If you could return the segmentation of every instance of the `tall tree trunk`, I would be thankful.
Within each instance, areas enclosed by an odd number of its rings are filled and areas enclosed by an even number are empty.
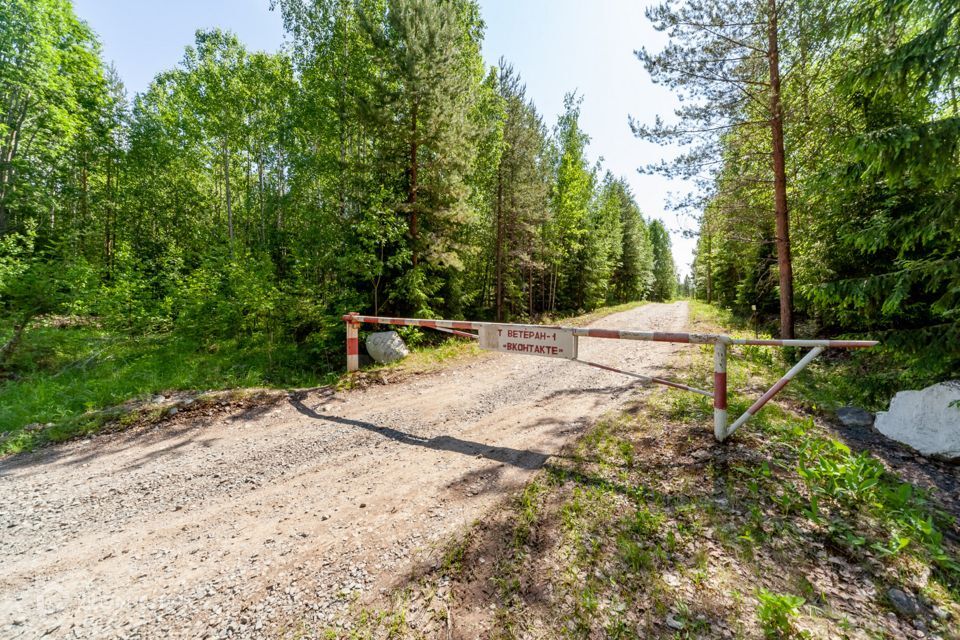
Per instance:
[[[793,282],[789,232],[789,219],[787,202],[783,120],[783,109],[780,92],[781,88],[779,68],[777,0],[768,0],[768,27],[771,125],[772,131],[776,229],[780,296],[780,338],[791,340],[794,336],[793,299]]]
[[[8,138],[0,152],[0,235],[5,233],[9,225],[7,202],[12,186],[15,171],[13,163],[17,155],[21,137],[22,127],[27,115],[29,106],[29,92],[23,99],[15,112],[16,99],[11,103],[10,114],[17,113],[16,117],[10,119]]]
[[[528,268],[528,292],[529,300],[528,304],[529,308],[528,311],[528,317],[532,318],[534,312],[533,275],[533,268],[532,263]]]
[[[261,243],[265,248],[267,244],[266,234],[265,197],[264,157],[261,149],[258,161],[258,194],[260,221]]]
[[[503,245],[504,241],[503,216],[503,179],[500,171],[498,169],[497,183],[496,212],[495,266],[495,317],[498,322],[503,320],[503,262],[504,258],[503,253],[504,249]]]
[[[106,168],[105,183],[106,202],[104,220],[104,259],[106,270],[106,278],[108,281],[112,279],[113,267],[112,263],[113,259],[112,243],[113,225],[113,206],[114,198],[111,181],[113,165],[112,157],[108,156],[105,164]]]
[[[231,252],[234,239],[234,228],[232,207],[230,181],[230,166],[229,149],[227,139],[224,137],[223,146],[223,164],[225,192],[225,200],[228,224],[228,234],[231,247]]]
[[[713,299],[712,276],[712,237],[708,230],[706,238],[707,249],[706,253],[707,263],[707,280],[706,284],[707,288],[707,303],[712,304]]]
[[[411,134],[409,156],[409,174],[410,178],[408,195],[409,217],[409,234],[411,239],[412,265],[415,269],[418,264],[418,225],[417,212],[418,182],[418,111],[419,104],[415,99],[412,106],[411,123]]]
[[[276,227],[277,231],[281,231],[283,227],[283,206],[284,184],[286,160],[282,152],[279,150],[278,155],[277,182],[276,195],[277,200],[275,205],[277,210],[276,223]]]
[[[551,280],[550,285],[550,290],[549,297],[550,295],[549,307],[550,311],[556,311],[556,295],[558,280],[558,275],[559,265],[555,263],[552,266]]]
[[[346,66],[349,59],[349,37],[344,36],[343,61],[338,67],[340,75],[338,106],[339,167],[338,185],[339,193],[339,205],[341,220],[346,220],[347,206],[347,123],[346,94],[347,72]]]

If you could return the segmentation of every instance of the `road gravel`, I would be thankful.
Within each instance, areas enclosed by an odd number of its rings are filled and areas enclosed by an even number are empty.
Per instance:
[[[336,621],[356,598],[387,588],[411,566],[411,558],[483,516],[603,413],[624,403],[638,390],[633,379],[566,360],[492,353],[397,383],[341,392],[325,389],[291,394],[282,402],[237,412],[181,413],[154,430],[101,436],[0,460],[0,637],[150,638],[275,637],[300,626],[319,627]],[[662,373],[680,345],[583,338],[579,357],[649,375]],[[688,319],[686,302],[647,305],[603,318],[592,326],[682,332]]]

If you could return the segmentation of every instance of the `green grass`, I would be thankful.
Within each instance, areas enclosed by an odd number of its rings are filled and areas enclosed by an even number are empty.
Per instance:
[[[800,517],[808,524],[821,529],[832,543],[855,557],[893,558],[930,569],[941,586],[956,597],[960,594],[960,564],[955,549],[947,549],[943,533],[956,527],[955,519],[933,506],[926,492],[889,473],[879,460],[866,451],[858,453],[817,427],[812,417],[799,415],[777,403],[769,405],[743,427],[749,439],[751,431],[759,431],[767,446],[780,452],[780,473],[773,474],[766,462],[760,468],[739,469],[754,493],[767,495],[785,517]],[[826,362],[812,367],[781,393],[780,402],[812,410],[831,409],[849,402],[859,381],[851,377],[849,361]],[[759,378],[768,387],[789,364],[789,355],[778,349],[765,350],[736,347],[731,351],[730,388],[741,389]],[[712,324],[730,320],[723,312],[696,302],[692,307],[694,321]],[[731,415],[738,415],[750,401],[743,394],[733,393]],[[789,474],[790,482],[782,482],[783,474]]]
[[[311,386],[328,382],[334,378],[286,364],[296,360],[296,354],[261,343],[222,342],[205,346],[171,335],[132,337],[114,334],[92,326],[40,327],[29,331],[12,365],[17,377],[0,383],[0,433],[8,434],[0,446],[1,453],[12,453],[28,449],[42,443],[59,441],[100,428],[101,416],[93,415],[96,411],[115,406],[134,398],[176,390],[213,390],[249,387],[290,387]],[[40,430],[24,430],[29,424],[54,425]]]

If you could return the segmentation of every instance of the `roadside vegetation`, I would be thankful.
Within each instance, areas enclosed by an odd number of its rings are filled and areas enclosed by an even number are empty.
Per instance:
[[[955,515],[941,508],[938,497],[901,480],[871,454],[854,452],[837,438],[810,407],[817,389],[826,404],[838,393],[836,368],[820,366],[762,411],[723,446],[712,441],[710,400],[696,395],[658,389],[645,390],[623,413],[601,420],[567,452],[554,458],[506,507],[477,523],[400,583],[392,601],[357,605],[356,614],[345,626],[326,630],[329,637],[668,638],[954,638],[960,631],[960,549]],[[736,347],[731,367],[732,413],[744,410],[756,394],[778,378],[786,363],[780,350]],[[702,386],[709,383],[711,359],[705,349],[693,348],[678,358],[673,375]],[[693,302],[694,330],[717,331],[718,310]]]
[[[30,449],[40,444],[60,441],[106,428],[122,427],[124,420],[134,421],[141,409],[155,404],[152,399],[180,391],[202,392],[222,389],[296,387],[315,386],[332,382],[337,375],[325,375],[305,366],[299,366],[296,352],[265,343],[226,340],[203,344],[181,336],[166,334],[135,336],[119,334],[103,329],[90,320],[73,318],[45,319],[26,335],[11,364],[18,376],[0,383],[0,453],[13,453]]]
[[[388,365],[371,365],[357,375],[345,378],[338,370],[343,354],[332,355],[328,367],[317,367],[304,352],[291,345],[270,341],[268,336],[202,341],[170,332],[131,336],[107,330],[90,318],[44,316],[26,333],[11,363],[18,377],[0,383],[0,456],[105,430],[118,430],[145,421],[158,421],[173,407],[180,409],[185,398],[221,397],[210,392],[232,390],[241,395],[248,395],[244,390],[307,388],[336,384],[342,388],[382,383],[432,371],[458,358],[475,357],[481,353],[476,343],[410,327],[398,328],[412,351],[410,358]],[[587,324],[610,314],[637,307],[642,301],[601,308],[580,316],[544,315],[542,323]]]
[[[695,218],[698,227],[696,253],[685,288],[701,300],[768,322],[779,337],[846,334],[882,340],[885,348],[865,357],[883,365],[885,380],[874,374],[870,391],[887,396],[906,388],[918,388],[960,376],[960,162],[960,4],[935,0],[805,0],[801,2],[704,0],[661,2],[647,9],[647,18],[669,41],[659,50],[642,49],[636,52],[654,82],[671,90],[684,104],[670,116],[634,123],[634,133],[651,142],[680,145],[684,151],[645,169],[692,182],[696,188],[678,204]]]

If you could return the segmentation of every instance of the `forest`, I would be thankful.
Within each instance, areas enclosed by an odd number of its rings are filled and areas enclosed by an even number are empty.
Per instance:
[[[665,300],[674,295],[677,278],[666,227],[642,214],[626,182],[587,157],[588,134],[578,122],[582,96],[570,93],[559,121],[546,124],[527,95],[520,74],[504,59],[490,66],[480,57],[484,26],[474,0],[277,0],[271,8],[282,13],[289,44],[279,53],[250,52],[235,35],[221,30],[199,31],[177,66],[158,74],[145,92],[130,97],[114,68],[104,63],[97,37],[66,0],[1,0],[0,15],[0,290],[4,317],[0,369],[9,381],[35,373],[45,360],[66,364],[72,374],[113,358],[125,363],[152,349],[199,369],[209,367],[202,354],[216,353],[236,384],[283,384],[342,369],[343,313],[532,321],[640,299]],[[53,332],[49,322],[58,322],[99,346],[78,364],[63,355],[77,344],[58,344],[70,331]],[[214,384],[192,374],[171,384]]]
[[[727,307],[782,336],[855,335],[881,339],[883,348],[859,355],[857,375],[878,403],[887,400],[894,390],[919,387],[960,374],[960,3],[935,0],[766,0],[754,2],[711,0],[687,3],[669,2],[646,12],[656,28],[670,35],[670,45],[662,51],[639,50],[638,55],[654,80],[686,98],[674,121],[633,122],[634,133],[645,139],[682,145],[684,153],[647,170],[696,181],[698,190],[680,205],[698,219],[698,242],[691,286],[701,300]]]
[[[774,336],[871,336],[884,345],[852,360],[868,401],[877,405],[895,392],[960,374],[960,4],[935,0],[709,0],[652,5],[646,16],[670,41],[659,51],[637,42],[637,69],[682,98],[676,113],[648,122],[629,120],[634,136],[665,145],[664,162],[639,169],[685,180],[695,188],[672,205],[697,220],[697,248],[691,277],[679,285],[667,227],[639,206],[624,178],[588,156],[589,133],[580,126],[581,95],[571,90],[556,122],[545,122],[509,60],[483,60],[484,23],[476,0],[271,0],[283,19],[287,45],[276,54],[248,50],[232,32],[200,30],[178,64],[158,74],[146,91],[132,96],[102,54],[98,37],[65,0],[0,0],[0,424],[17,426],[50,421],[161,389],[313,384],[342,368],[343,312],[530,322],[637,300],[669,300],[679,291],[725,308]],[[412,344],[425,337],[407,330]]]

